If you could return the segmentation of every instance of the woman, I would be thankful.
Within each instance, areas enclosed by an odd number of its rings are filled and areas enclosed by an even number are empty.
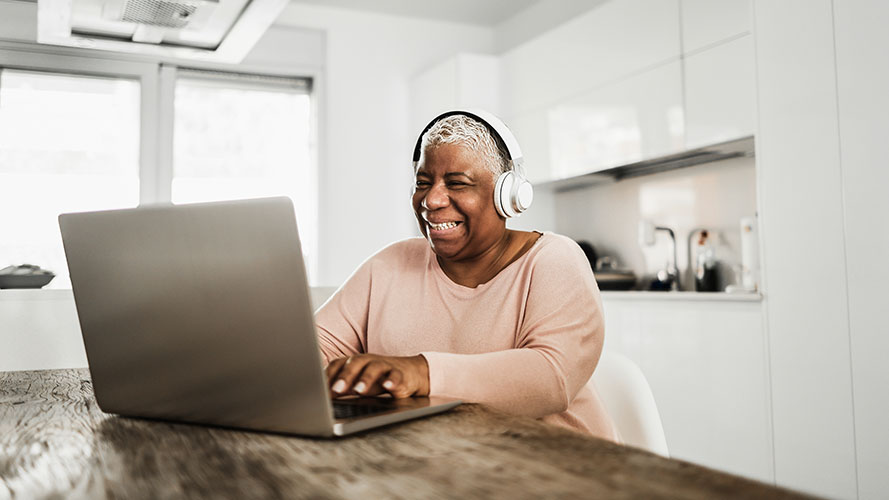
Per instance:
[[[316,314],[320,347],[328,365],[326,370],[333,395],[446,396],[488,405],[516,414],[526,415],[608,439],[617,440],[614,427],[596,395],[586,385],[598,361],[605,336],[598,289],[583,251],[571,240],[558,234],[509,230],[494,203],[495,183],[501,173],[510,170],[508,149],[496,129],[467,113],[457,112],[433,122],[421,138],[412,202],[422,236],[394,243],[368,258]]]

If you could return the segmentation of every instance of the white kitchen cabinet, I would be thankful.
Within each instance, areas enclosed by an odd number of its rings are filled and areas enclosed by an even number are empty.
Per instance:
[[[685,148],[690,149],[753,135],[756,127],[756,108],[755,55],[752,35],[747,35],[685,57],[684,62],[685,128]]]
[[[638,364],[649,382],[661,416],[671,456],[769,483],[773,482],[768,371],[761,302],[746,300],[665,300],[639,297],[611,298],[621,292],[603,294],[606,329],[605,348],[622,353]]]
[[[523,116],[615,80],[678,58],[680,54],[679,9],[678,0],[613,0],[600,5],[558,27],[508,51],[503,54],[504,112],[507,116]]]
[[[889,411],[889,392],[886,387],[889,376],[886,354],[889,350],[889,317],[886,313],[887,295],[885,285],[889,280],[889,222],[889,199],[885,192],[889,182],[889,150],[886,146],[886,137],[889,130],[889,60],[889,33],[885,26],[889,13],[889,2],[878,0],[846,0],[833,3],[835,37],[838,105],[844,219],[845,258],[849,304],[849,319],[858,487],[858,495],[861,500],[884,499],[889,495],[889,431],[885,418]]]
[[[528,176],[534,182],[561,179],[681,151],[684,145],[681,77],[680,62],[674,61],[583,93],[571,99],[508,120],[522,144]]]
[[[677,60],[587,92],[549,108],[551,177],[557,179],[593,172],[681,151],[684,137],[680,64]]]
[[[681,0],[682,40],[683,53],[687,54],[752,31],[752,0]]]
[[[841,163],[840,131],[847,125],[838,117],[837,82],[850,75],[837,74],[834,8],[841,3],[828,0],[801,0],[789,1],[757,0],[755,4],[756,65],[758,120],[756,141],[758,190],[763,279],[767,300],[766,305],[773,401],[775,471],[777,484],[831,498],[857,498],[856,435],[853,390],[853,354],[850,350],[850,304],[856,304],[852,294],[857,288],[847,271],[854,255],[847,253],[846,239],[854,229],[865,227],[867,244],[880,233],[877,225],[845,225],[852,216],[880,219],[872,203],[864,211],[844,212],[844,174]],[[864,99],[885,94],[883,89],[867,91],[854,79],[850,84]],[[875,129],[878,135],[872,144],[885,146],[885,133]],[[866,270],[864,279],[875,284],[877,276]],[[866,60],[866,65],[876,65],[886,57]],[[846,36],[860,37],[853,25]],[[865,192],[845,195],[867,199]],[[885,298],[877,310],[885,315]]]
[[[411,130],[421,130],[436,115],[448,110],[458,108],[481,108],[500,115],[500,62],[497,56],[464,53],[453,56],[414,77],[410,82],[411,94]]]

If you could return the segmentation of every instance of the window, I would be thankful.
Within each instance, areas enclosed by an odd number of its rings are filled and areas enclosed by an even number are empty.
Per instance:
[[[296,211],[304,255],[310,275],[314,276],[317,230],[315,174],[311,166],[311,106],[306,80],[234,75],[195,71],[179,70],[175,85],[173,151],[172,202],[179,203],[273,196],[289,196],[293,201]]]
[[[178,203],[284,195],[293,199],[310,282],[314,282],[317,266],[317,193],[310,79],[232,74],[147,63],[0,50],[0,266],[28,263],[52,270],[58,276],[46,288],[71,288],[57,221],[59,213],[132,207],[142,203],[171,202]]]
[[[1,69],[0,74],[0,225],[3,234],[0,240],[0,268],[11,264],[32,263],[54,271],[57,275],[51,286],[57,288],[71,287],[57,222],[58,213],[137,206],[139,200],[140,82],[131,79],[96,77],[67,74]]]

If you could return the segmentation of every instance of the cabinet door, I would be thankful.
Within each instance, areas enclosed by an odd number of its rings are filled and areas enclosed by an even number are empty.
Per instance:
[[[680,53],[679,0],[613,0],[600,3],[588,11],[545,33],[504,53],[502,57],[504,86],[504,110],[507,115],[524,115],[594,88],[678,57]]]
[[[638,364],[649,382],[659,410],[671,456],[767,482],[773,482],[768,373],[760,302],[637,301],[636,300],[605,300],[606,348],[623,353]]]
[[[748,35],[694,54],[685,58],[686,147],[695,148],[747,136],[754,135],[756,118],[755,111],[755,65],[752,35]]]
[[[889,198],[885,195],[889,182],[889,149],[886,145],[886,136],[889,129],[889,59],[889,34],[884,25],[889,16],[889,2],[857,0],[836,3],[834,12],[838,102],[843,198],[844,232],[849,308],[849,339],[851,351],[855,434],[858,471],[858,493],[861,500],[886,498],[889,494],[889,431],[885,418],[889,411],[889,392],[886,387],[889,376],[886,354],[889,350],[889,317],[886,313],[887,295],[885,284],[889,282],[889,223],[885,216],[889,211]]]
[[[742,34],[751,32],[752,22],[752,0],[682,0],[681,5],[682,33],[682,48],[684,53],[693,52]]]
[[[548,114],[550,146],[551,177],[557,179],[588,173],[677,152],[683,148],[683,119],[680,63],[675,61],[591,91],[551,107]]]

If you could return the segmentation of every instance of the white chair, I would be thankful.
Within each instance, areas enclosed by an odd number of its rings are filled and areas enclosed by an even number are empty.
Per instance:
[[[606,409],[612,418],[624,444],[644,449],[668,457],[668,449],[662,424],[652,392],[642,371],[632,360],[616,352],[603,351],[596,369],[589,383],[593,385]]]

